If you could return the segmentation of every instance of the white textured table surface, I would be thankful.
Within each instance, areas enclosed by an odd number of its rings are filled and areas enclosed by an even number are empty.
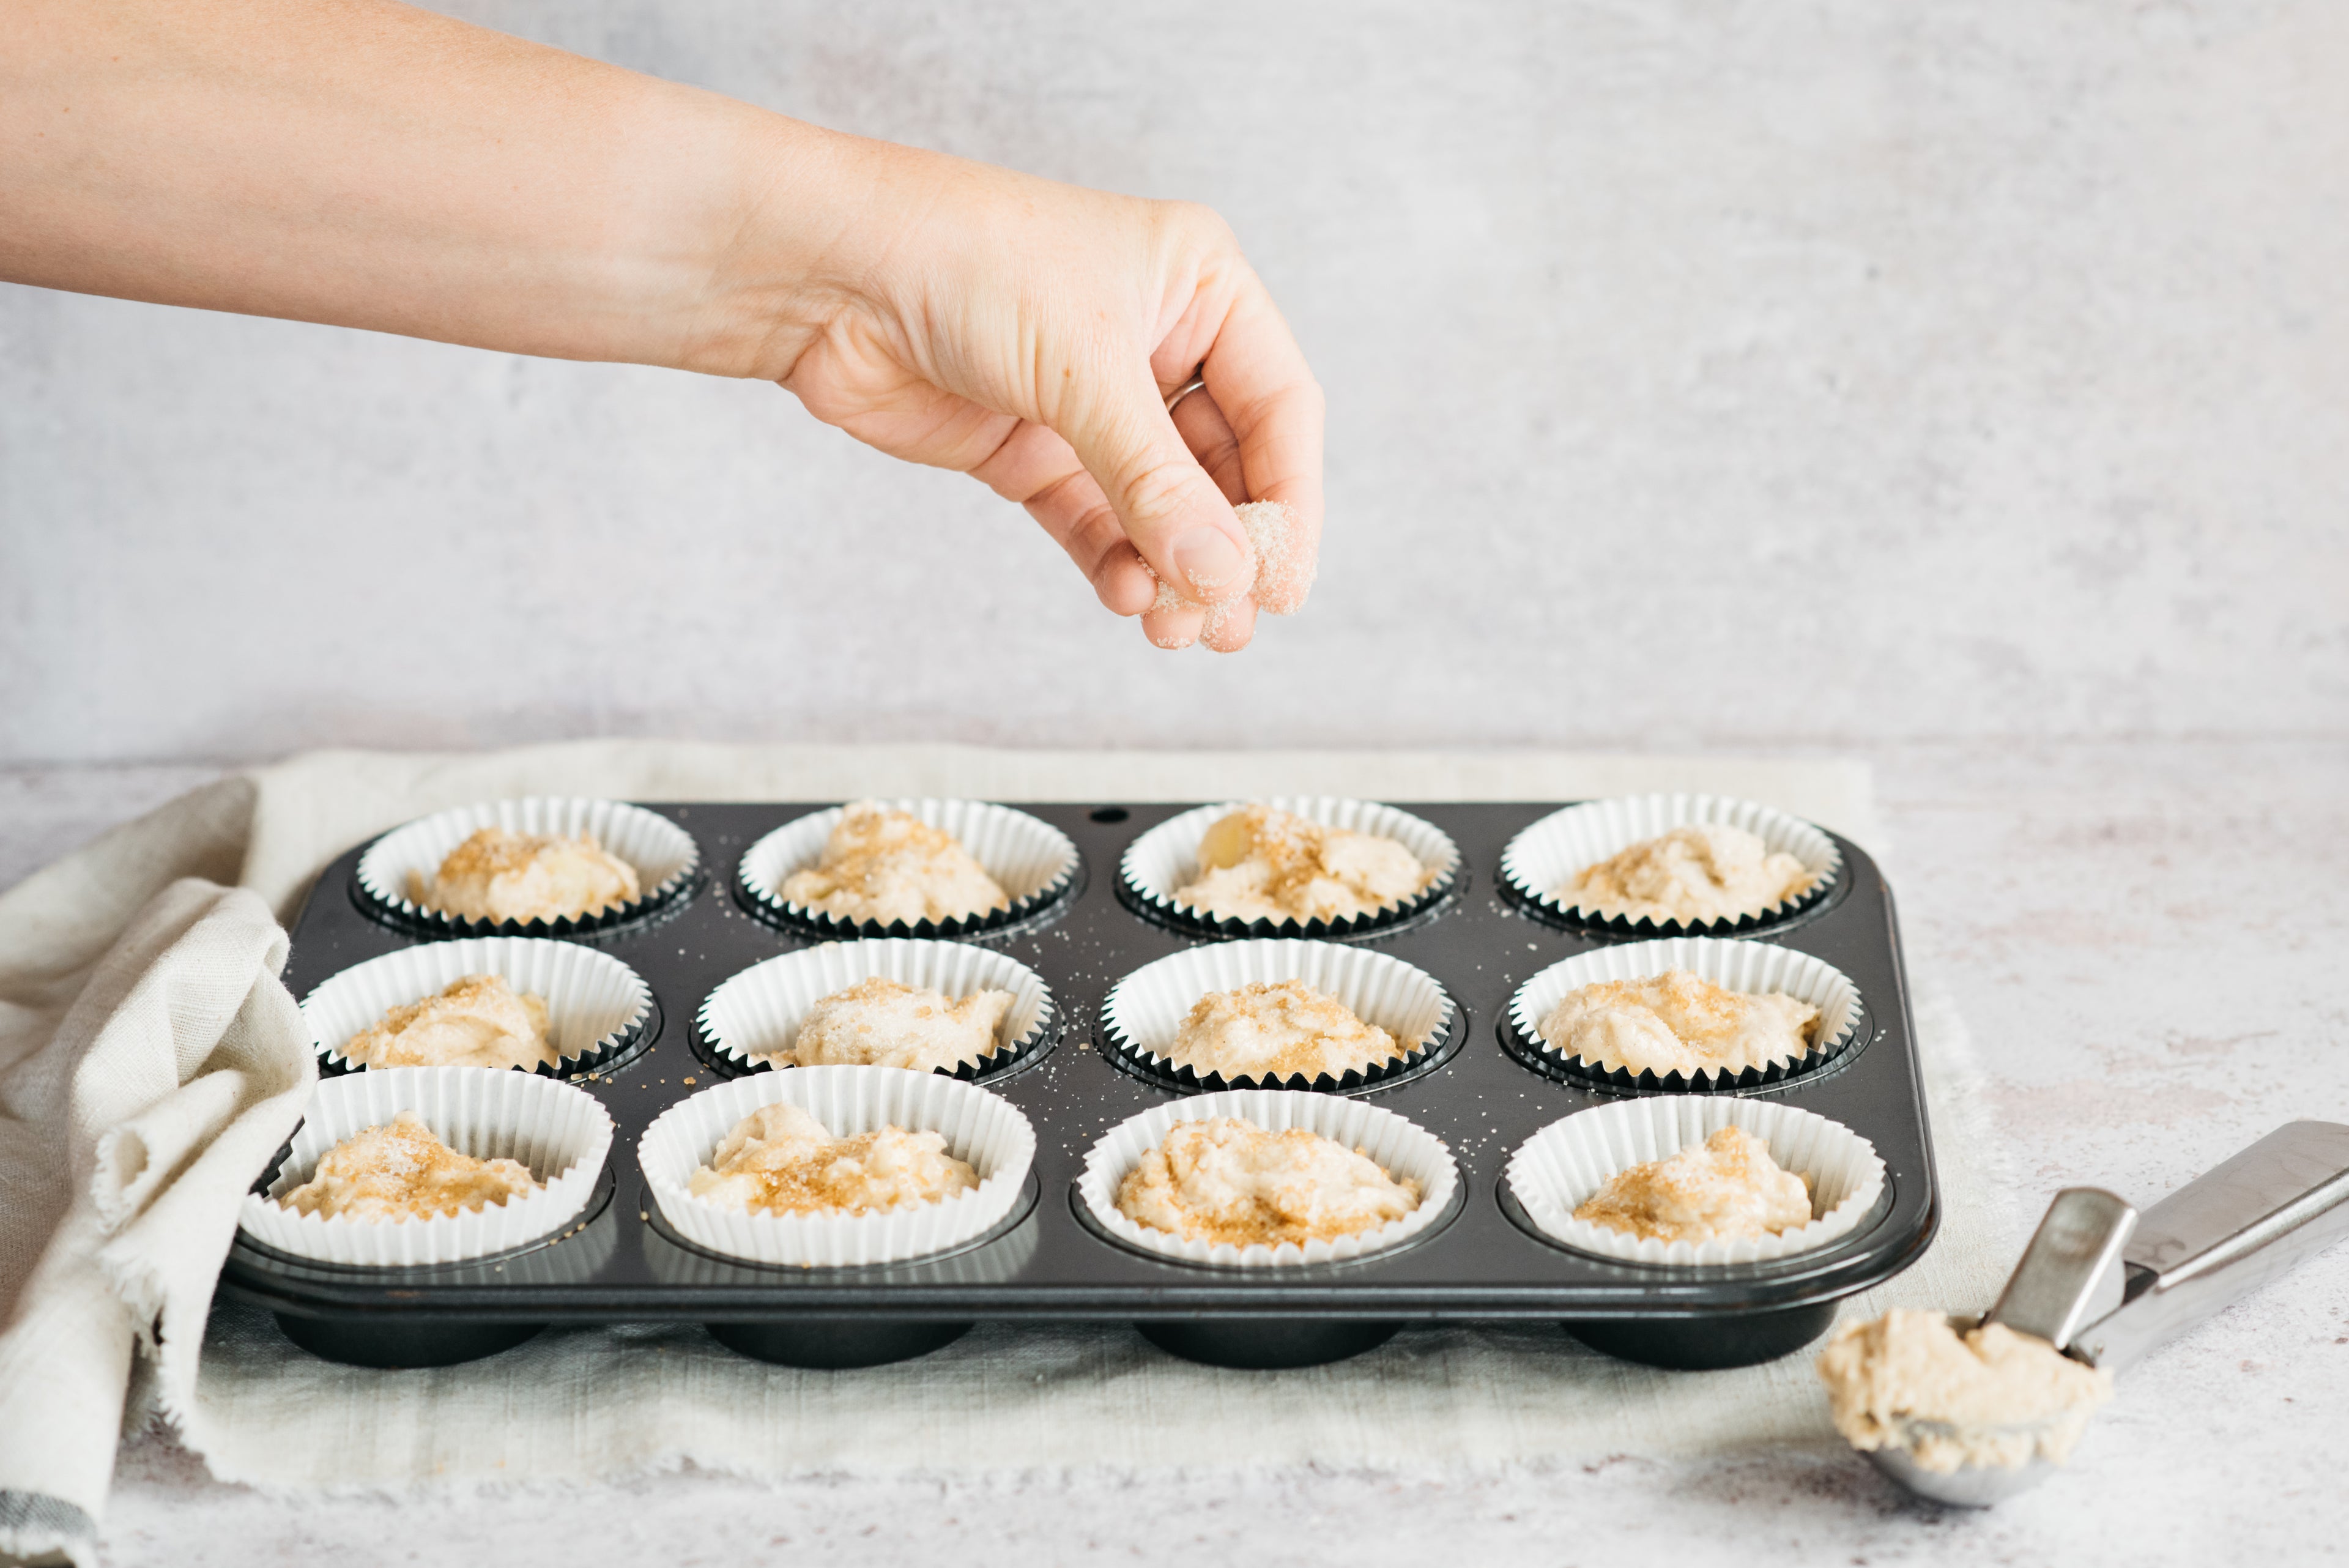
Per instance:
[[[2340,1468],[2349,1439],[2349,1248],[2342,1248],[2137,1367],[2065,1476],[1986,1516],[1947,1513],[1907,1502],[1854,1456],[1803,1451],[1693,1466],[1630,1457],[1507,1473],[1397,1475],[1288,1470],[1252,1476],[1033,1477],[983,1485],[813,1478],[771,1489],[687,1473],[555,1494],[301,1505],[214,1483],[170,1439],[150,1435],[126,1449],[107,1532],[111,1561],[123,1564],[446,1562],[453,1551],[520,1567],[654,1559],[688,1564],[819,1556],[873,1563],[1088,1563],[1232,1557],[1270,1563],[1659,1560],[1694,1563],[2308,1560],[2339,1553]],[[2023,1180],[2038,1192],[2088,1180],[2146,1202],[2287,1118],[2349,1118],[2349,1088],[2337,1071],[2349,1000],[2349,741],[1891,748],[1875,754],[1913,972],[1956,992],[1996,1084],[1994,1111]],[[0,772],[0,886],[108,825],[208,775],[197,769]]]

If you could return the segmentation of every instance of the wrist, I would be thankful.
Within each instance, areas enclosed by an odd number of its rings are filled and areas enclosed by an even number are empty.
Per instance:
[[[802,353],[843,310],[879,305],[885,262],[902,234],[901,215],[925,176],[919,162],[933,156],[818,128],[764,111],[751,111],[732,128],[720,178],[725,193],[712,215],[678,367],[704,373],[781,381]]]

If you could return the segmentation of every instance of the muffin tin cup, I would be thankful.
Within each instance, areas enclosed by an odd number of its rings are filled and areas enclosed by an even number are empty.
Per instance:
[[[999,1225],[1020,1199],[1036,1151],[1036,1134],[1024,1114],[989,1091],[940,1075],[875,1066],[812,1066],[747,1077],[696,1093],[653,1120],[638,1142],[638,1161],[663,1220],[684,1241],[713,1253],[776,1267],[847,1267],[908,1261],[965,1245]],[[692,1196],[689,1180],[737,1124],[759,1109],[776,1103],[796,1104],[839,1138],[892,1126],[944,1134],[949,1153],[975,1167],[981,1185],[935,1202],[869,1213],[778,1214],[734,1210]]]
[[[1874,1210],[1885,1191],[1886,1168],[1872,1144],[1840,1122],[1796,1107],[1747,1098],[1682,1098],[1627,1100],[1577,1112],[1542,1129],[1515,1151],[1504,1172],[1506,1188],[1541,1234],[1568,1249],[1624,1262],[1676,1267],[1711,1267],[1764,1262],[1818,1251],[1851,1236]],[[1814,1216],[1807,1225],[1775,1235],[1691,1241],[1649,1239],[1573,1218],[1574,1211],[1617,1174],[1699,1144],[1723,1126],[1735,1126],[1768,1143],[1772,1158],[1782,1168],[1807,1178]]]
[[[1185,1092],[1284,1088],[1332,1094],[1374,1087],[1421,1069],[1450,1040],[1458,1009],[1444,987],[1418,967],[1387,955],[1328,942],[1294,940],[1252,940],[1190,949],[1154,961],[1125,975],[1107,993],[1100,1009],[1103,1043],[1123,1065],[1144,1079]],[[1293,978],[1338,998],[1364,1021],[1384,1029],[1404,1047],[1403,1056],[1332,1075],[1277,1079],[1235,1076],[1178,1062],[1173,1055],[1177,1032],[1195,1003],[1208,993]]]
[[[527,797],[474,804],[419,818],[380,836],[362,853],[355,873],[356,888],[364,905],[380,919],[436,936],[567,935],[604,929],[640,919],[688,897],[700,865],[694,836],[667,818],[636,805],[611,800],[565,797]],[[592,836],[601,848],[636,868],[640,889],[638,898],[595,913],[526,921],[471,919],[425,907],[409,897],[411,873],[429,881],[451,850],[486,826],[534,835],[571,837]]]
[[[1456,844],[1433,824],[1391,805],[1344,797],[1312,796],[1226,802],[1184,812],[1135,838],[1120,859],[1120,898],[1140,914],[1177,929],[1220,937],[1340,938],[1357,936],[1402,924],[1432,909],[1458,888],[1463,864]],[[1220,819],[1254,803],[1286,811],[1317,824],[1392,839],[1407,847],[1433,874],[1426,887],[1398,904],[1362,915],[1328,919],[1245,919],[1216,916],[1175,901],[1174,894],[1198,876],[1198,851],[1207,831]]]
[[[828,943],[769,959],[722,981],[703,1002],[697,1018],[700,1033],[716,1066],[737,1075],[796,1066],[768,1058],[792,1046],[806,1016],[820,1001],[873,976],[939,991],[956,1000],[985,989],[1006,990],[1014,997],[988,1054],[932,1070],[966,1081],[983,1081],[1032,1061],[1051,1043],[1058,1016],[1051,992],[1035,971],[1006,955],[964,943],[897,938]]]
[[[1010,901],[1006,909],[939,920],[879,922],[853,920],[791,900],[781,890],[792,873],[817,867],[827,837],[845,812],[840,805],[802,816],[759,838],[741,857],[736,874],[744,904],[771,923],[836,940],[857,938],[936,938],[973,935],[1027,923],[1046,914],[1071,893],[1082,867],[1079,852],[1066,834],[1026,812],[983,801],[926,798],[879,802],[953,836],[1002,888]]]
[[[1689,938],[1673,938],[1598,949],[1562,961],[1537,973],[1513,994],[1503,1027],[1513,1051],[1552,1075],[1625,1093],[1722,1093],[1753,1089],[1816,1073],[1849,1050],[1860,1038],[1865,1006],[1854,982],[1820,959],[1792,949],[1760,942]],[[1812,1048],[1800,1057],[1759,1067],[1661,1075],[1568,1055],[1541,1037],[1539,1026],[1568,992],[1598,981],[1651,978],[1673,970],[1685,970],[1728,990],[1753,994],[1784,992],[1818,1008],[1821,1015]]]
[[[1630,937],[1724,936],[1775,926],[1818,907],[1833,893],[1843,871],[1841,854],[1831,836],[1802,819],[1751,801],[1703,794],[1660,794],[1604,799],[1567,807],[1532,823],[1509,841],[1500,862],[1500,879],[1515,899],[1547,921],[1572,929]],[[1803,893],[1752,915],[1708,921],[1655,920],[1565,902],[1558,892],[1570,878],[1630,847],[1684,826],[1707,824],[1733,826],[1759,836],[1769,851],[1791,853],[1814,873],[1814,882]]]
[[[371,1070],[343,1054],[350,1039],[378,1023],[388,1010],[436,994],[460,978],[484,973],[501,976],[518,992],[536,993],[547,1002],[549,1037],[561,1059],[534,1071],[565,1078],[595,1071],[616,1062],[643,1040],[654,1016],[652,990],[634,970],[614,956],[572,942],[526,938],[480,938],[438,942],[399,950],[340,971],[313,990],[300,1007],[323,1070],[333,1073]]]
[[[1088,1220],[1122,1245],[1166,1261],[1211,1268],[1270,1269],[1337,1262],[1392,1251],[1423,1236],[1448,1214],[1459,1188],[1458,1169],[1447,1145],[1402,1116],[1361,1100],[1292,1090],[1237,1090],[1195,1096],[1147,1110],[1113,1127],[1090,1149],[1076,1186],[1076,1198]],[[1138,1223],[1119,1211],[1116,1194],[1128,1173],[1180,1123],[1237,1117],[1273,1131],[1303,1128],[1363,1152],[1392,1178],[1415,1179],[1421,1187],[1420,1204],[1410,1215],[1368,1231],[1331,1240],[1242,1247],[1188,1239]]]
[[[574,1086],[535,1075],[459,1067],[400,1067],[372,1070],[322,1081],[273,1179],[243,1199],[238,1225],[244,1235],[278,1251],[316,1262],[352,1267],[409,1267],[456,1262],[520,1248],[561,1231],[586,1209],[610,1150],[615,1125],[601,1103]],[[297,1213],[275,1201],[311,1178],[322,1156],[361,1130],[388,1123],[401,1111],[416,1111],[445,1145],[474,1158],[507,1158],[521,1161],[543,1185],[539,1191],[451,1216],[378,1221]]]

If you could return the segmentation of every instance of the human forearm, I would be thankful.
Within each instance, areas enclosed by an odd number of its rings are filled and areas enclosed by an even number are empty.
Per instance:
[[[537,355],[635,361],[747,374],[746,343],[789,337],[838,225],[811,202],[799,232],[762,223],[762,275],[795,282],[747,301],[722,271],[753,213],[772,213],[781,184],[833,185],[858,143],[747,106],[381,0],[203,0],[155,5],[44,0],[7,8],[9,42],[0,48],[0,273],[16,281],[140,299],[328,322]]]

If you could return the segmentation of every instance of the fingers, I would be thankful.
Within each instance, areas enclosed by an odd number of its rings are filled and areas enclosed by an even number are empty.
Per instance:
[[[1061,430],[1143,560],[1183,596],[1205,605],[1226,601],[1247,592],[1255,575],[1253,551],[1225,495],[1194,456],[1170,418],[1146,365],[1135,364],[1102,369],[1095,381],[1095,395],[1084,400]]]
[[[1102,603],[1114,614],[1129,617],[1142,613],[1154,600],[1158,584],[1132,545],[1097,484],[1086,472],[1065,441],[1043,427],[1028,421],[1015,421],[993,453],[969,470],[1003,497],[1019,502],[1092,582]]]
[[[1187,649],[1198,641],[1208,612],[1204,607],[1185,602],[1177,602],[1164,608],[1154,607],[1143,612],[1142,622],[1144,634],[1155,647],[1171,650]]]
[[[1249,500],[1238,445],[1230,426],[1208,392],[1202,389],[1185,398],[1171,412],[1179,433],[1227,500],[1236,505]]]
[[[1247,646],[1253,635],[1257,607],[1254,597],[1245,597],[1233,604],[1207,612],[1202,628],[1201,639],[1209,649],[1218,652],[1237,652]]]
[[[1279,580],[1257,584],[1256,597],[1262,608],[1279,615],[1300,608],[1313,579],[1323,516],[1322,463],[1325,400],[1290,332],[1252,270],[1238,280],[1234,298],[1204,359],[1206,388],[1234,438],[1248,498],[1283,502],[1294,511],[1299,524]],[[1185,400],[1185,410],[1200,397]]]

